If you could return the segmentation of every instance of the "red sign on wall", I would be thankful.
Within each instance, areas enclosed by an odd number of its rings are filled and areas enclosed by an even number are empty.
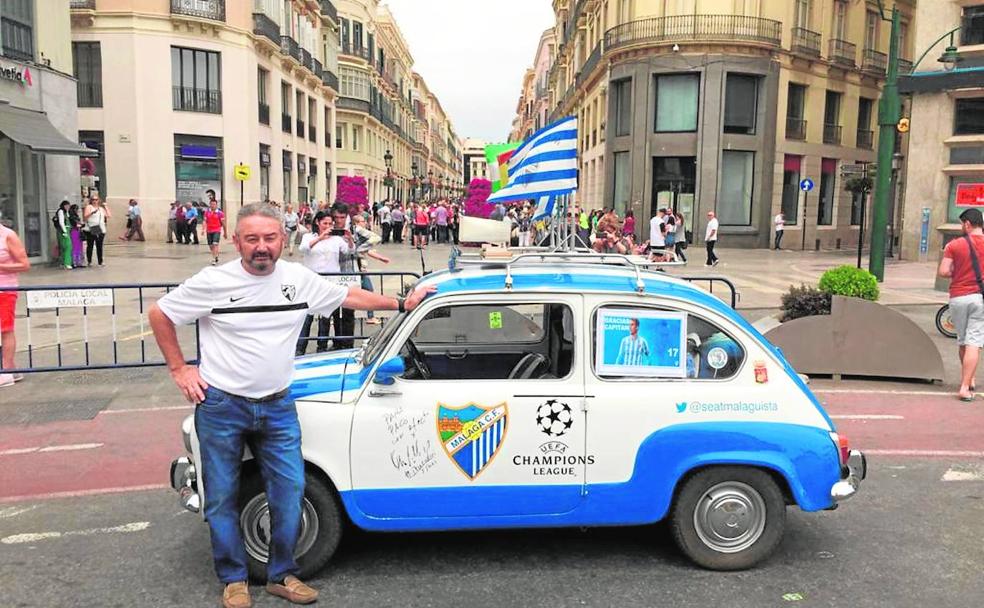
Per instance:
[[[955,205],[959,207],[984,207],[984,183],[964,183],[957,185]]]

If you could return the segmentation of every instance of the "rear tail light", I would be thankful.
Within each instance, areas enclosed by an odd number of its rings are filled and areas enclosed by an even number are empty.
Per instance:
[[[849,441],[847,437],[841,436],[835,432],[831,432],[830,436],[838,450],[840,463],[843,467],[847,463],[850,453]]]

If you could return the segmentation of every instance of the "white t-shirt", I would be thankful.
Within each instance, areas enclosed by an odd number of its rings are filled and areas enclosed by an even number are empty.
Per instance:
[[[719,223],[717,218],[712,218],[714,219],[709,220],[706,228],[705,241],[716,241],[718,237],[717,231]]]
[[[340,273],[340,258],[342,254],[347,254],[352,251],[345,239],[339,236],[334,236],[316,243],[312,248],[311,243],[318,236],[313,233],[303,235],[299,249],[304,255],[304,265],[316,273]]]
[[[175,325],[185,325],[200,319],[201,376],[206,383],[228,393],[253,398],[263,397],[288,388],[293,376],[296,341],[306,314],[318,312],[325,316],[338,308],[349,294],[347,289],[323,279],[300,264],[279,260],[274,272],[266,276],[252,275],[243,268],[240,259],[214,267],[206,267],[159,300],[158,306]]]
[[[378,211],[378,214],[381,224],[387,224],[391,222],[391,210],[387,205],[383,205]]]
[[[664,218],[662,218],[658,215],[651,217],[650,224],[650,246],[661,247],[665,246],[665,236],[662,231],[662,226],[664,222]]]
[[[784,231],[784,224],[785,222],[783,216],[780,214],[774,217],[775,230],[778,232]]]

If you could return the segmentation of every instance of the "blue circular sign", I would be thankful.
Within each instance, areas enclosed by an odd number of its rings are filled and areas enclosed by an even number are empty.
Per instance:
[[[800,188],[805,192],[810,192],[814,187],[814,182],[809,178],[804,178],[800,183]]]

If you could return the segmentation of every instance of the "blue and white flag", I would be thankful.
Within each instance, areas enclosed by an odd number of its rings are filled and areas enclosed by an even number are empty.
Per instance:
[[[532,221],[536,221],[545,217],[551,217],[553,214],[555,206],[555,195],[547,195],[540,198],[533,214]]]
[[[508,179],[506,185],[488,199],[489,204],[516,200],[537,199],[544,196],[569,194],[577,188],[577,117],[568,117],[546,126],[528,139],[513,153],[508,166]]]

